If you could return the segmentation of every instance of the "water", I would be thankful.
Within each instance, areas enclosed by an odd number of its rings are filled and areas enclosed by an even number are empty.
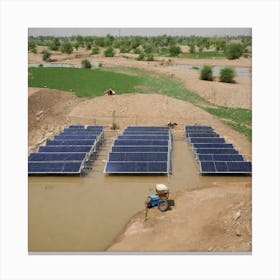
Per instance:
[[[170,189],[170,200],[173,193],[178,190],[209,187],[213,186],[217,183],[225,184],[243,182],[251,183],[251,177],[233,176],[201,176],[198,172],[198,167],[191,150],[183,136],[183,132],[174,135],[172,162],[173,174],[169,176],[125,176],[103,175],[105,160],[111,147],[113,135],[107,132],[105,136],[105,144],[101,148],[98,158],[94,161],[92,170],[86,177],[55,176],[29,177],[29,191],[28,195],[29,217],[29,251],[104,251],[133,215],[142,210],[144,219],[144,201],[148,195],[154,193],[155,183],[162,183],[168,185]]]
[[[243,77],[252,77],[251,68],[247,67],[232,67],[235,71],[236,72],[236,76]],[[192,65],[175,65],[171,67],[173,67],[179,69],[187,70],[200,71],[202,67],[203,66],[194,66],[200,68],[198,69],[194,69]],[[213,69],[213,75],[218,76],[220,72],[221,69],[225,67],[217,66],[213,66],[212,71]]]

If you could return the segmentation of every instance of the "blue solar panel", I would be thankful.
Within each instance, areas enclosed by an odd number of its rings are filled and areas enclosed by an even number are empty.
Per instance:
[[[77,128],[75,129],[80,128],[84,128],[84,125],[71,125],[67,128]]]
[[[113,146],[112,148],[112,152],[168,152],[168,146]]]
[[[54,140],[83,140],[87,139],[94,140],[97,138],[96,135],[56,135],[55,137],[54,135]]]
[[[167,127],[159,126],[130,126],[125,129],[127,130],[140,130],[138,131],[143,130],[170,130],[169,127],[165,126]]]
[[[133,146],[138,145],[142,146],[149,145],[151,146],[156,145],[162,146],[166,145],[166,146],[168,145],[168,141],[166,140],[115,140],[114,143],[115,146]]]
[[[62,146],[43,146],[39,147],[38,153],[39,152],[50,152],[59,153],[66,152],[64,153],[75,152],[89,152],[92,148],[92,146],[90,145],[86,146],[80,145],[64,146],[60,145]]]
[[[95,141],[96,140],[47,140],[46,144],[47,146],[66,145],[93,145]]]
[[[197,157],[198,160],[201,161],[244,161],[242,155],[232,154],[226,154],[228,155],[220,154],[222,155],[216,154],[198,154]]]
[[[28,162],[28,174],[77,174],[81,172],[81,169],[82,161],[78,161],[76,162]]]
[[[189,131],[187,132],[194,131],[192,132],[199,131],[213,131],[213,128],[209,126],[186,126],[185,129],[185,131]]]
[[[192,143],[225,143],[225,139],[223,138],[210,137],[208,138],[189,138],[189,141]]]
[[[167,161],[168,159],[168,153],[158,153],[160,152],[154,153],[120,153],[115,153],[111,152],[109,155],[109,160],[110,162],[115,161]]]
[[[63,132],[58,135],[61,136],[89,136],[93,137],[91,136],[97,136],[95,137],[99,136],[99,133],[93,133],[85,131],[86,132]]]
[[[134,135],[126,135],[118,136],[119,141],[120,140],[124,139],[122,140],[136,139],[141,140],[139,139],[148,140],[167,140],[169,139],[169,135],[140,135],[136,134]]]
[[[219,137],[219,134],[212,132],[207,133],[203,132],[205,133],[187,133],[187,137],[201,137],[199,138],[204,137]]]
[[[214,148],[208,149],[207,148],[203,149],[200,148],[198,149],[193,150],[198,154],[225,154],[223,155],[228,154],[239,154],[237,150],[233,149],[218,149]]]
[[[28,161],[83,161],[85,158],[87,154],[88,153],[33,153],[28,157]]]
[[[224,174],[222,173],[231,174],[237,173],[240,174],[242,173],[247,174],[251,174],[252,170],[252,167],[251,162],[247,162],[243,161],[241,162],[237,162],[231,161],[233,162],[201,162],[201,173],[209,173]],[[211,168],[208,167],[211,166]],[[214,165],[215,169],[213,167]]]
[[[193,148],[233,148],[233,145],[232,144],[218,143],[209,143],[203,144],[199,143],[195,143],[191,145],[193,145]]]
[[[167,166],[167,162],[107,162],[104,173],[124,173],[122,174],[129,173],[136,173],[140,174],[153,173],[168,173]]]
[[[153,135],[162,134],[169,135],[169,131],[159,131],[155,130],[154,132],[154,130],[146,131],[136,131],[130,130],[128,131],[124,131],[123,135],[127,135],[140,134],[151,135],[149,134]]]

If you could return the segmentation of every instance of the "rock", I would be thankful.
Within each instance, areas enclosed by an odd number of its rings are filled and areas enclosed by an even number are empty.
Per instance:
[[[241,214],[240,210],[237,212],[236,213],[234,216],[234,220],[236,221],[240,218]]]
[[[242,235],[239,227],[237,227],[235,231],[236,236],[240,237]]]

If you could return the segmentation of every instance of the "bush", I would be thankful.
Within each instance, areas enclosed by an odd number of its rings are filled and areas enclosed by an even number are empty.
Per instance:
[[[179,46],[172,45],[174,46],[170,46],[169,49],[170,56],[175,57],[173,56],[178,56],[181,52],[181,50]]]
[[[243,48],[241,44],[231,44],[227,46],[226,45],[225,53],[226,57],[231,60],[236,59],[237,59],[242,56],[243,52]]]
[[[212,67],[210,66],[203,66],[203,67],[200,72],[200,78],[201,80],[205,80],[212,81],[213,79],[213,74]]]
[[[114,57],[115,55],[114,49],[111,47],[107,47],[109,48],[105,49],[104,54],[105,57]]]
[[[91,64],[89,60],[86,59],[82,61],[82,67],[85,68],[91,68]]]
[[[151,54],[147,54],[146,60],[149,61],[153,61],[154,59],[153,55]]]
[[[144,60],[145,56],[144,57],[144,53],[140,53],[137,58],[137,60],[141,61]]]
[[[62,44],[60,49],[62,53],[64,53],[71,54],[73,51],[73,47],[71,43],[67,41],[64,41],[66,42],[62,42],[64,43]]]
[[[115,130],[119,129],[119,126],[114,122],[113,121],[111,128],[111,130]]]
[[[98,54],[99,54],[100,50],[99,47],[94,47],[92,50],[91,54],[93,55]]]
[[[41,53],[43,54],[42,57],[43,61],[46,61],[50,58],[51,54],[46,50],[45,50]]]
[[[236,82],[234,81],[235,73],[234,69],[233,69],[229,67],[226,67],[220,70],[220,74],[219,78],[221,82],[232,83]]]

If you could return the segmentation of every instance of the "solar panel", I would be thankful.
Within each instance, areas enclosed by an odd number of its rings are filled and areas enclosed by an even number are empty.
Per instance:
[[[236,162],[233,161],[229,162],[219,162],[215,161],[207,162],[206,161],[200,163],[200,167],[201,173],[207,173],[224,174],[222,173],[229,174],[235,174],[233,173],[242,174],[251,174],[252,170],[252,166],[251,162],[244,162],[246,161]]]
[[[114,143],[115,146],[133,146],[138,145],[143,146],[147,145],[151,146],[155,145],[164,146],[164,145],[168,146],[168,141],[166,140],[115,140]]]
[[[169,131],[159,131],[155,130],[145,131],[138,131],[130,130],[128,131],[124,131],[123,135],[129,135],[138,134],[142,134],[149,135],[149,134],[153,135],[162,134],[169,135]]]
[[[113,146],[112,148],[112,152],[168,152],[168,146]]]
[[[207,133],[203,132],[205,133],[187,133],[187,137],[219,137],[219,134],[212,132]]]
[[[193,148],[233,148],[233,145],[232,144],[218,143],[209,143],[203,144],[199,143],[196,143],[192,144]]]
[[[71,125],[67,128],[84,128],[84,125]]]
[[[46,145],[49,146],[66,145],[93,145],[95,141],[96,140],[47,140]]]
[[[87,155],[87,153],[33,153],[28,157],[28,161],[83,161]]]
[[[120,140],[124,139],[122,140],[127,140],[132,139],[132,140],[136,139],[141,140],[139,139],[148,140],[169,140],[169,135],[163,135],[161,134],[157,136],[153,135],[140,135],[136,134],[134,135],[124,135],[118,136],[119,141]]]
[[[225,154],[227,155],[221,154],[222,155],[216,154],[198,154],[197,157],[198,160],[201,161],[244,161],[243,157],[242,155],[232,154]]]
[[[82,140],[87,139],[94,140],[96,139],[96,135],[56,135],[55,137],[54,135],[54,140]]]
[[[109,174],[110,173],[123,173],[121,174],[132,173],[142,174],[153,173],[168,173],[167,161],[164,162],[107,162],[104,172]]]
[[[223,138],[210,137],[208,138],[189,138],[189,141],[192,143],[225,143],[225,139]]]
[[[144,152],[138,153],[123,153],[121,152],[117,153],[111,152],[109,155],[109,160],[110,162],[115,161],[167,161],[168,159],[168,154],[167,152],[163,153],[158,152],[156,153],[142,153]]]
[[[59,146],[43,146],[39,147],[38,152],[48,152],[61,153],[66,152],[64,153],[75,152],[89,152],[92,148],[92,146],[90,145],[85,146],[83,145],[73,145],[65,146],[61,145]]]
[[[159,126],[129,126],[124,130],[140,130],[138,131],[143,130],[170,130],[169,127],[165,126],[167,127]]]
[[[77,161],[75,162],[28,162],[28,174],[32,175],[33,174],[76,174],[81,173],[81,171],[82,161]]]
[[[240,153],[236,150],[234,149],[219,149],[213,148],[209,149],[207,148],[203,149],[199,148],[198,149],[194,149],[194,151],[198,154],[225,154],[223,155],[228,154],[238,154]]]

